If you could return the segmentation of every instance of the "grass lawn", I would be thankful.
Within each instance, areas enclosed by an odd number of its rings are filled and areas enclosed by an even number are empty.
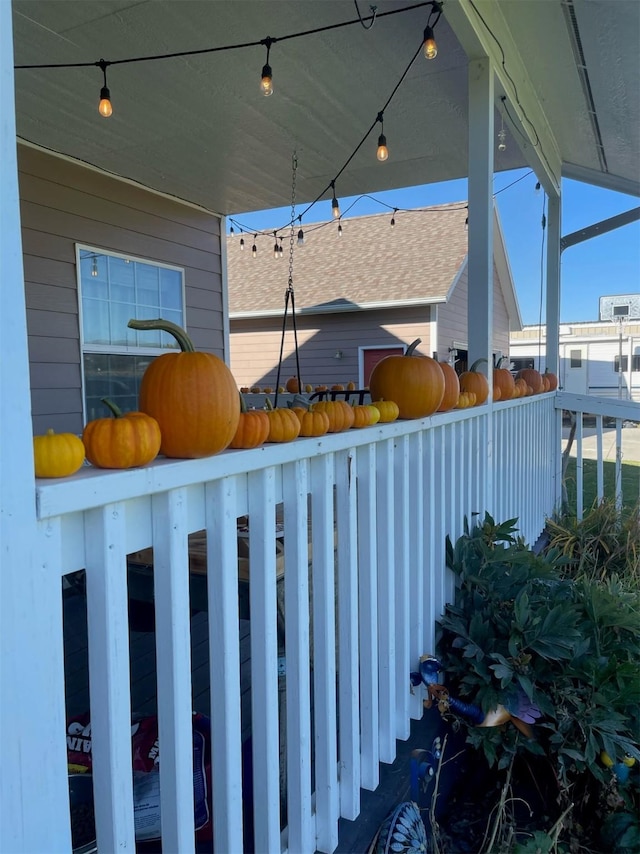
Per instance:
[[[634,462],[622,463],[622,493],[623,507],[629,509],[635,506],[640,499],[640,464]],[[583,459],[583,501],[585,510],[592,506],[596,499],[597,489],[597,464],[595,460]],[[566,484],[568,496],[569,507],[576,508],[576,458],[570,458],[566,474]],[[613,499],[615,495],[615,461],[604,461],[604,492],[605,498]]]

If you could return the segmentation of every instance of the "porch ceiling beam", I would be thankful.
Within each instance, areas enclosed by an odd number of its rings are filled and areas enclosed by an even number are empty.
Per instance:
[[[486,56],[490,58],[494,67],[499,89],[503,90],[507,100],[510,115],[519,122],[514,138],[549,196],[558,196],[560,191],[561,159],[556,141],[519,52],[497,2],[477,4],[474,0],[449,0],[444,7],[444,14],[470,61]]]

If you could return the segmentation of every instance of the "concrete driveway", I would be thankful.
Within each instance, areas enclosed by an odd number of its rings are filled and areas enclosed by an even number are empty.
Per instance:
[[[632,426],[623,426],[622,431],[622,459],[624,463],[633,462],[640,464],[640,422]],[[616,432],[615,427],[603,427],[602,444],[604,460],[616,461]],[[589,459],[597,459],[596,432],[595,426],[583,426],[583,457]],[[563,425],[563,450],[566,446],[570,430],[569,426]],[[571,451],[571,456],[575,457],[577,453],[577,445],[575,439]]]

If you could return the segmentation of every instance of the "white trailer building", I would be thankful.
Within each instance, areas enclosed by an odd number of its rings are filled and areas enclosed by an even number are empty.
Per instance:
[[[577,394],[589,394],[640,402],[640,321],[622,323],[607,321],[588,321],[560,325],[559,364],[559,384],[563,390]],[[510,364],[513,371],[529,366],[545,371],[546,334],[544,326],[532,325],[524,327],[522,331],[510,333]]]

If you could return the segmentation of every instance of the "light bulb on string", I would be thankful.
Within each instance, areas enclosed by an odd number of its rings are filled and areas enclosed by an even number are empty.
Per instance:
[[[240,240],[240,250],[243,251],[245,247],[245,242],[243,237],[241,237]]]
[[[498,152],[503,152],[507,149],[506,140],[506,133],[504,127],[504,113],[501,113],[501,128],[498,134]],[[502,98],[503,104],[504,102],[504,98]]]
[[[280,244],[278,248],[278,257],[282,259],[284,252],[282,244],[283,237],[280,237]]]
[[[279,254],[279,249],[277,241],[277,236],[275,231],[274,234],[274,241],[275,239],[273,250],[273,254],[275,259],[279,259],[280,255]]]
[[[395,228],[396,221],[395,223],[395,213],[396,213],[398,209],[396,208],[394,208],[393,214],[390,223],[391,230]]]
[[[269,62],[270,47],[274,40],[268,36],[262,43],[267,47],[267,53],[266,62],[262,68],[260,86],[260,90],[265,97],[267,97],[273,94],[273,78],[272,69]]]
[[[433,30],[428,24],[424,31],[423,44],[423,49],[424,55],[427,60],[432,60],[436,58],[438,52]]]
[[[254,259],[257,255],[257,248],[255,240],[256,240],[256,235],[254,235],[254,241],[252,247],[252,256]]]
[[[341,224],[339,222],[337,231],[338,233],[338,237],[341,237],[343,232]]]
[[[97,257],[94,255],[92,258],[91,276],[93,277],[97,277],[99,273],[98,270]]]
[[[377,119],[381,125],[381,132],[378,139],[378,144],[376,156],[379,161],[384,163],[388,158],[389,154],[384,133],[383,113],[379,112]]]
[[[335,219],[339,219],[341,215],[339,204],[335,194],[335,182],[331,181],[331,186],[333,193],[331,205],[332,207],[332,217]]]
[[[297,245],[299,246],[303,246],[304,244],[304,233],[302,229],[303,228],[300,228],[297,234]]]
[[[230,234],[232,237],[235,233],[235,231],[233,225],[231,225],[230,228]]]
[[[535,193],[538,194],[540,193],[541,188],[541,184],[538,180],[535,185]]]
[[[113,110],[110,98],[110,91],[107,85],[106,69],[110,63],[109,63],[102,58],[97,64],[101,69],[103,73],[103,85],[100,91],[100,97],[98,109],[100,115],[106,118],[111,117]]]

